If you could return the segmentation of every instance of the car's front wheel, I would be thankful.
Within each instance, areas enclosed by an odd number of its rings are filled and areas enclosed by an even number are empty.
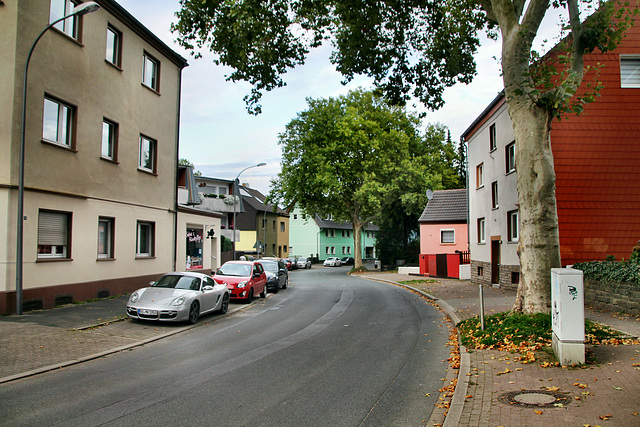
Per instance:
[[[285,280],[284,284],[282,288],[283,289],[287,289],[288,285],[288,276]]]
[[[197,321],[199,317],[200,310],[199,309],[199,304],[196,300],[191,304],[189,312],[188,321],[191,324],[195,324]]]
[[[267,294],[267,288],[266,283],[265,285],[262,292],[260,293],[260,297],[262,298],[266,298]],[[277,286],[276,284],[276,288],[277,290]]]
[[[252,301],[253,297],[253,292],[254,294],[253,288],[250,288],[248,295],[245,301],[243,301],[247,304],[248,304]]]

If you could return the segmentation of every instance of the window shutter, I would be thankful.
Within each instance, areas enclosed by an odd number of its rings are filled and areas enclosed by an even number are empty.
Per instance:
[[[51,212],[44,212],[39,212],[38,233],[38,245],[49,245],[54,246],[63,245],[67,245],[68,228],[67,221],[67,214]]]
[[[620,68],[621,82],[621,87],[640,87],[640,58],[621,58]]]

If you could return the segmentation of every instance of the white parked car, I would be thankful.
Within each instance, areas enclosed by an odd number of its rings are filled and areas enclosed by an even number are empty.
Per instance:
[[[306,269],[311,268],[311,261],[309,258],[305,257],[299,257],[296,262],[297,266],[297,268],[302,269]]]
[[[129,317],[142,320],[171,321],[187,321],[192,324],[196,322],[201,315],[211,312],[218,311],[223,314],[227,312],[230,299],[230,293],[226,284],[218,284],[208,275],[190,272],[165,273],[157,282],[152,282],[149,287],[139,289],[132,293],[126,307],[126,311]]]
[[[335,257],[330,257],[324,261],[324,266],[337,266],[337,267],[341,266],[341,261],[339,258]]]

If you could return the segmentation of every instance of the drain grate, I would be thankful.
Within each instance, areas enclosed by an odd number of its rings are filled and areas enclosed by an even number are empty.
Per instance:
[[[509,405],[513,405],[530,408],[551,407],[565,406],[572,401],[564,394],[556,392],[541,390],[521,390],[519,391],[507,392],[500,395],[497,399],[501,402]]]

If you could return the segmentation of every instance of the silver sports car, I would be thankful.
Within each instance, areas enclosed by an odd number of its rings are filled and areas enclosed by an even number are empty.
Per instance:
[[[211,277],[200,273],[176,272],[164,274],[157,282],[152,282],[150,287],[139,289],[132,293],[127,304],[126,310],[129,317],[136,319],[167,321],[187,321],[192,324],[197,322],[200,315],[215,311],[226,313],[229,305],[229,291],[226,284],[218,284]]]

